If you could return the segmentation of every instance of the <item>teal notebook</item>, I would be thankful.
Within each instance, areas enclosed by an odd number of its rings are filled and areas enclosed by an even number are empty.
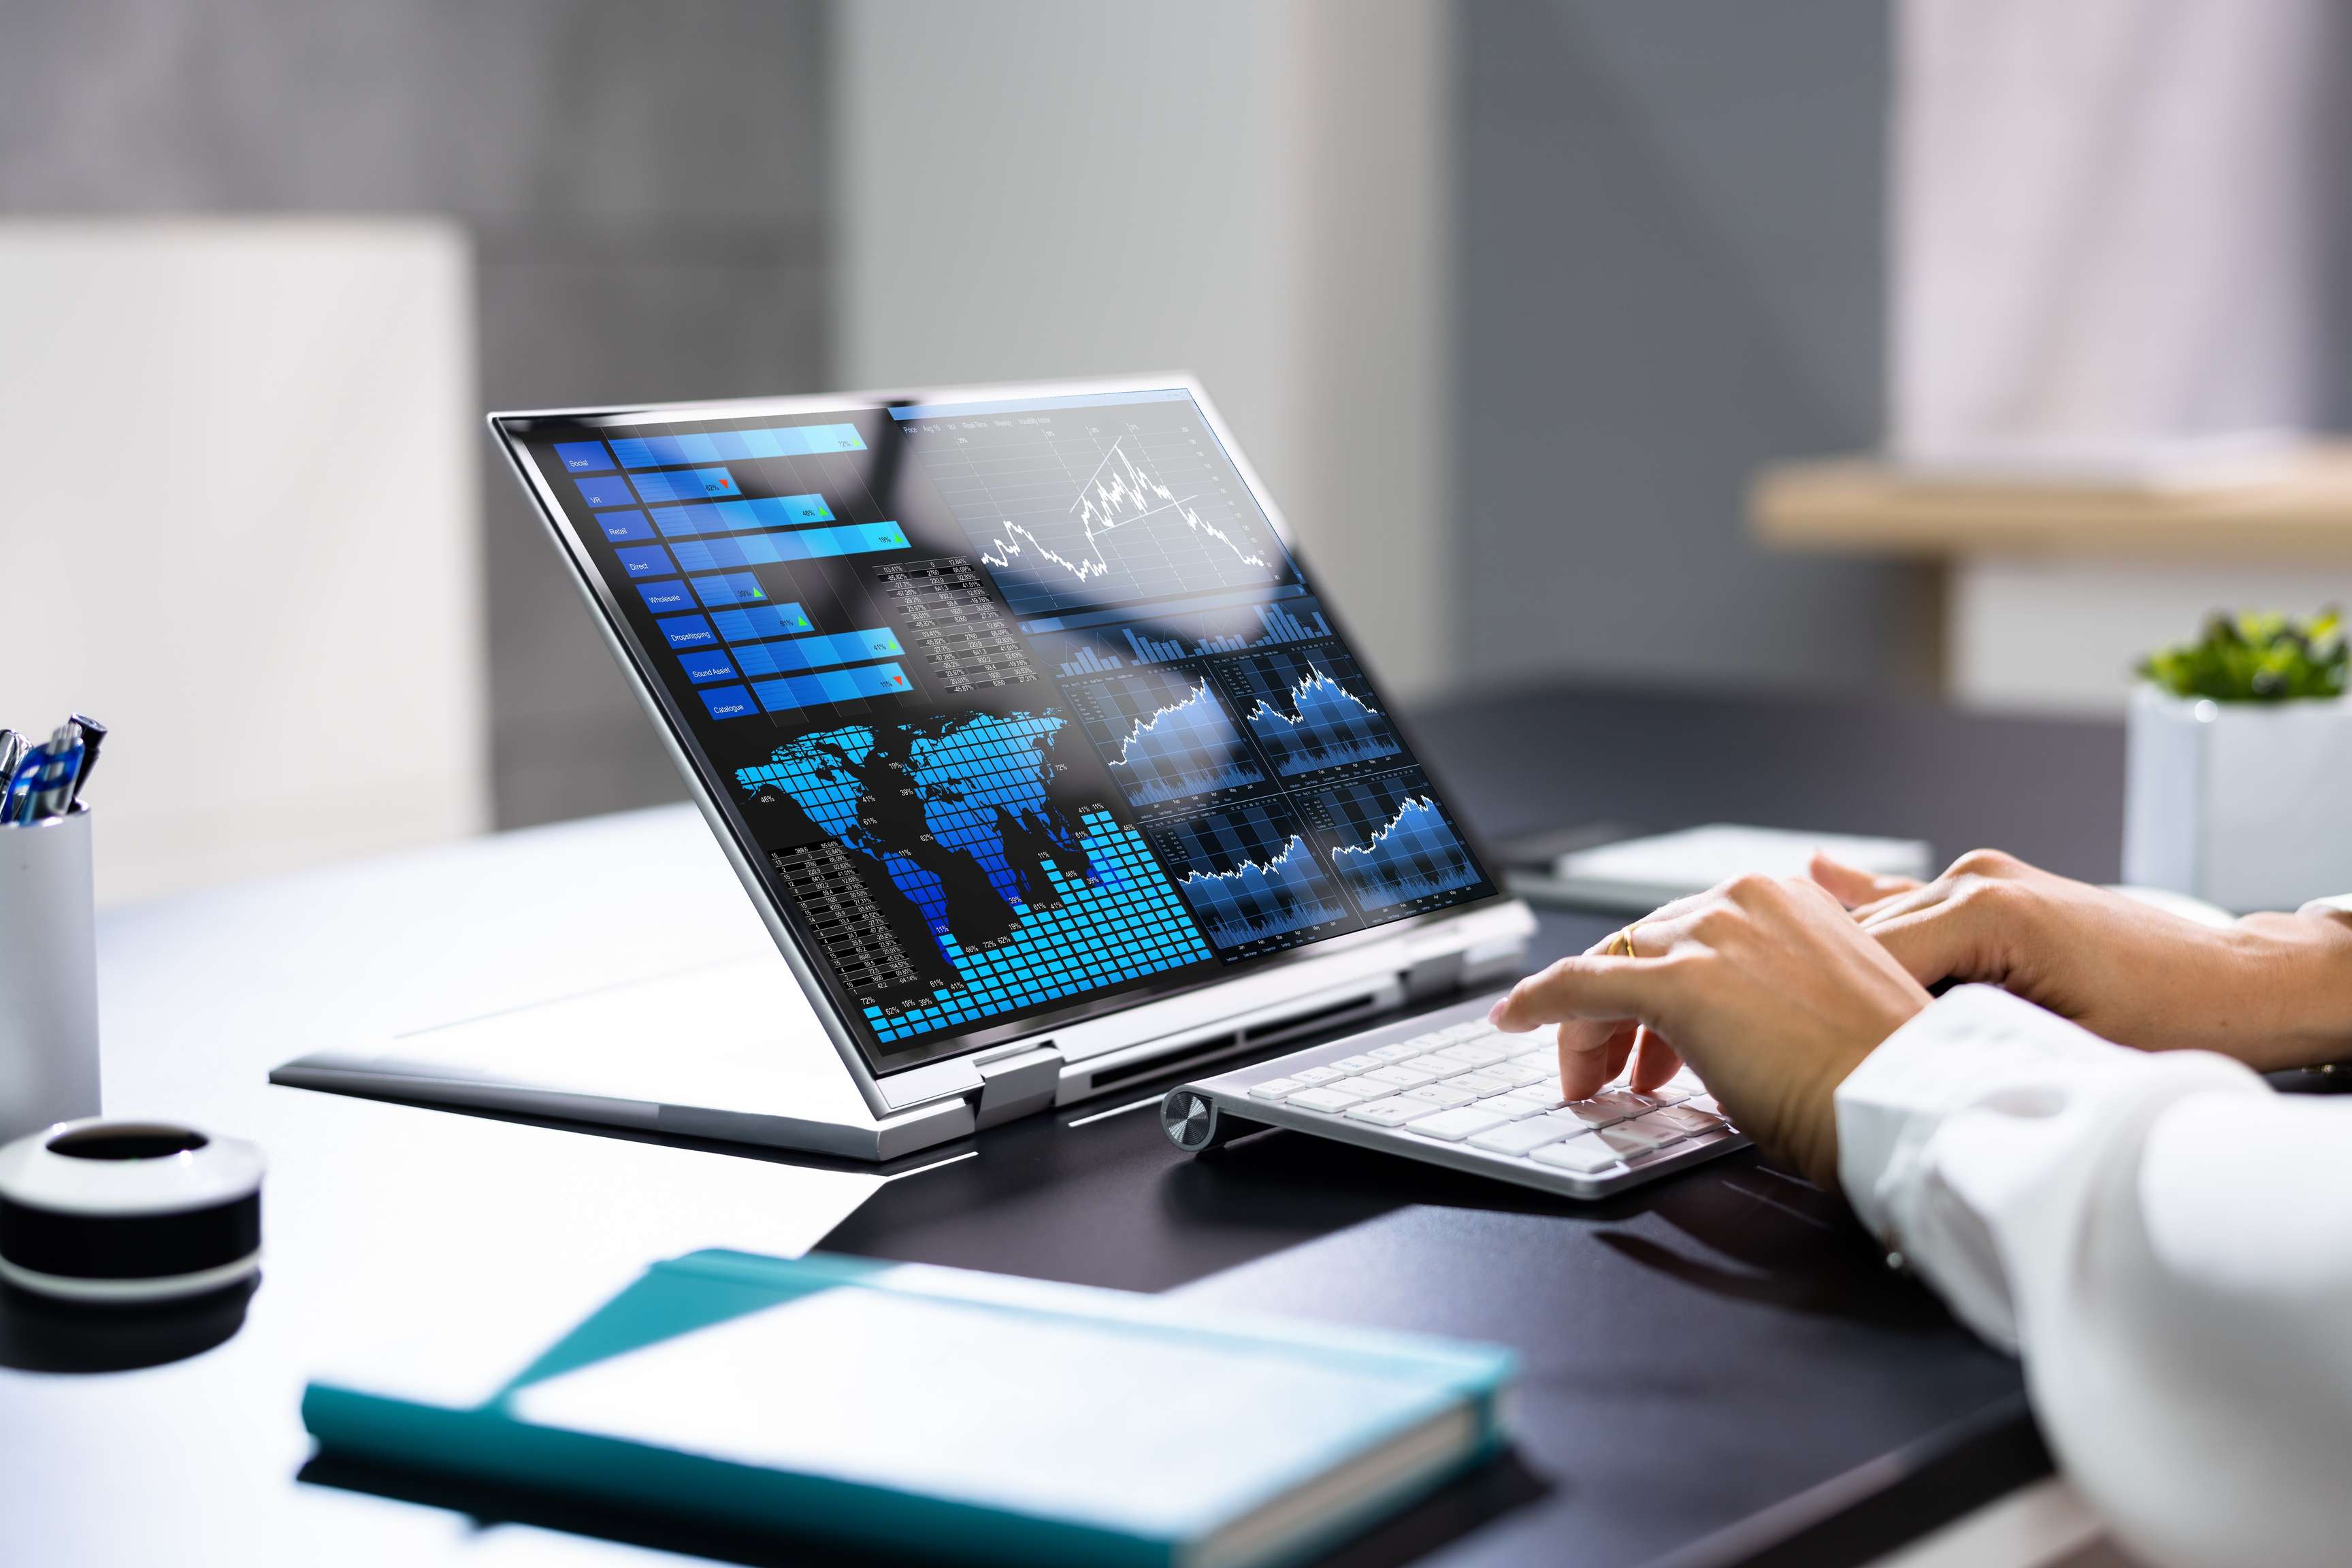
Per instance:
[[[657,1263],[520,1372],[476,1401],[347,1379],[308,1385],[302,1420],[326,1453],[540,1489],[726,1523],[966,1561],[1242,1568],[1298,1561],[1363,1530],[1501,1447],[1497,1397],[1517,1369],[1511,1352],[1404,1335],[1208,1313],[1160,1298],[921,1266],[817,1255],[795,1261],[711,1249]]]

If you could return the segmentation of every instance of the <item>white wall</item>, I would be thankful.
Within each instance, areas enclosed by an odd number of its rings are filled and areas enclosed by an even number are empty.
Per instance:
[[[2212,611],[2267,611],[2306,616],[2328,605],[2352,606],[2352,568],[1989,558],[1955,562],[1950,570],[1948,621],[1949,695],[1958,702],[1981,709],[2117,716],[2126,710],[2134,668],[2141,658],[2158,647],[2194,639]]]
[[[1077,0],[970,5],[950,0],[903,0],[837,9],[834,207],[839,375],[846,385],[883,386],[1189,368],[1203,378],[1384,679],[1402,693],[1426,692],[1444,680],[1453,647],[1444,539],[1449,483],[1447,306],[1450,29],[1444,0],[1291,0],[1106,5]]]
[[[474,390],[469,247],[455,226],[427,220],[0,221],[0,722],[46,734],[70,709],[90,712],[111,729],[91,788],[100,901],[118,901],[477,832],[487,824],[476,462],[483,443]]]

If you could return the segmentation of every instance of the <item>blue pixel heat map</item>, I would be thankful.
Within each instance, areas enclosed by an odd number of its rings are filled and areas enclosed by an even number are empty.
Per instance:
[[[1097,808],[1074,820],[1048,797],[1051,752],[1066,721],[1049,711],[932,717],[881,726],[850,726],[797,738],[735,776],[748,791],[772,785],[791,795],[815,825],[877,865],[921,912],[942,958],[961,982],[929,1005],[865,1007],[867,1023],[885,1043],[949,1028],[1202,961],[1211,953],[1141,837]]]

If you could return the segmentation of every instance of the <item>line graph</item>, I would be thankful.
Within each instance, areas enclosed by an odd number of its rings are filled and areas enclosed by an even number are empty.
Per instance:
[[[1486,878],[1423,779],[1408,774],[1352,781],[1314,794],[1313,802],[1332,837],[1331,864],[1360,905],[1368,910],[1385,909],[1477,886]]]
[[[1352,658],[1337,644],[1306,648],[1281,647],[1227,661],[1223,668],[1247,730],[1284,777],[1392,757],[1402,753],[1402,742],[1373,699],[1370,689]]]
[[[1169,823],[1155,832],[1155,845],[1204,933],[1218,950],[1250,949],[1265,951],[1307,939],[1307,934],[1351,920],[1351,911],[1286,805],[1277,796]]]
[[[1080,607],[1256,587],[1289,581],[1294,573],[1286,551],[1190,405],[1155,402],[1115,410],[1089,409],[1042,416],[1003,427],[971,426],[920,437],[921,460],[1015,614],[1026,616]]]
[[[1146,669],[1118,674],[1066,691],[1073,708],[1129,804],[1139,808],[1160,806],[1191,796],[1265,783],[1265,770],[1243,739],[1208,678],[1178,670]]]

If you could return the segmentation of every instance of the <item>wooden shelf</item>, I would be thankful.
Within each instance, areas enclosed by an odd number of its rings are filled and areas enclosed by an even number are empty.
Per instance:
[[[2225,561],[2310,562],[2352,559],[2352,444],[2326,444],[2280,459],[2242,481],[2147,486],[1975,481],[1920,475],[1872,458],[1780,463],[1759,472],[1748,497],[1750,529],[1763,542],[1781,548],[1885,555],[2025,555]]]

